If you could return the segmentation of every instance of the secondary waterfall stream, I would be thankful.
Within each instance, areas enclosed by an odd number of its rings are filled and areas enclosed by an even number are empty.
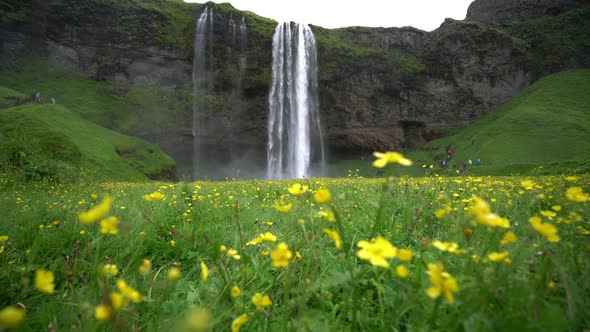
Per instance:
[[[210,87],[210,80],[206,55],[208,48],[212,48],[213,9],[206,7],[197,21],[195,29],[194,51],[192,76],[193,84],[193,104],[192,125],[193,147],[193,177],[196,178],[199,168],[200,154],[201,114],[205,112],[206,104],[203,102],[204,96],[208,91]]]
[[[276,27],[273,39],[272,82],[269,97],[268,135],[267,156],[267,177],[271,179],[309,178],[311,162],[316,160],[323,167],[325,155],[319,112],[318,87],[317,71],[318,69],[316,43],[313,33],[309,26],[302,24],[281,23]]]

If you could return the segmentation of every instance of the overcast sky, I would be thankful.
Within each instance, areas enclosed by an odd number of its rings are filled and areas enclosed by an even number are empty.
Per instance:
[[[468,6],[474,0],[353,0],[229,0],[221,1],[215,0],[216,3],[229,2],[238,9],[252,11],[259,15],[279,21],[293,21],[301,23],[309,23],[329,28],[352,26],[393,27],[411,26],[428,31],[438,28],[446,17],[461,20],[465,18]],[[202,3],[206,0],[186,0],[184,1]]]

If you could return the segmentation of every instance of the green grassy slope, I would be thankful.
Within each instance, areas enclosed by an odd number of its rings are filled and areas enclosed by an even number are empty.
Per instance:
[[[455,152],[453,163],[457,164],[464,160],[481,158],[483,164],[499,170],[520,172],[541,164],[560,164],[566,167],[590,167],[590,99],[590,70],[573,70],[558,73],[542,79],[499,108],[473,124],[461,130],[454,135],[428,143],[418,151],[411,153],[410,157],[419,163],[433,163],[444,156],[444,148],[450,144]]]
[[[0,107],[7,105],[11,105],[17,101],[19,99],[25,98],[25,95],[17,91],[1,86],[0,87]]]
[[[49,177],[68,178],[78,176],[81,169],[88,172],[92,178],[103,180],[145,180],[149,177],[156,178],[174,174],[174,161],[156,146],[136,138],[123,135],[84,120],[81,116],[60,105],[27,104],[0,110],[0,129],[3,139],[0,143],[0,165],[21,170],[29,178]]]

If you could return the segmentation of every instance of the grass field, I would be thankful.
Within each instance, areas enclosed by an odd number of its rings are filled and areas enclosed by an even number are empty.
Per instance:
[[[385,330],[404,331],[441,330],[490,331],[507,330],[554,331],[583,330],[590,327],[590,288],[589,203],[590,175],[579,176],[411,178],[367,179],[352,176],[345,179],[310,179],[299,189],[296,182],[277,181],[169,183],[85,183],[77,186],[36,183],[24,186],[5,176],[0,179],[0,207],[4,218],[0,226],[0,325],[18,324],[20,330],[110,330],[267,331]]]
[[[60,105],[36,104],[29,103],[16,107],[0,109],[0,132],[2,136],[0,143],[0,172],[8,172],[22,174],[27,180],[37,180],[41,178],[49,178],[62,181],[73,181],[83,177],[99,180],[140,181],[150,178],[161,178],[167,175],[174,175],[174,160],[162,152],[159,147],[136,138],[120,134],[85,120],[79,115]],[[84,174],[80,175],[81,169]]]

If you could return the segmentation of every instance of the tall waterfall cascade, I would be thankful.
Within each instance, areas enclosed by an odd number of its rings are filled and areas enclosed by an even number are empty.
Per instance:
[[[317,73],[318,69],[316,43],[313,33],[309,26],[302,24],[281,23],[276,27],[273,39],[272,82],[269,97],[268,135],[267,156],[267,175],[269,179],[309,178],[312,163],[319,163],[322,168],[325,161],[325,149],[323,139],[319,112],[318,85]]]
[[[206,7],[196,22],[195,33],[192,77],[193,85],[193,104],[192,125],[193,147],[193,176],[196,177],[199,169],[200,151],[200,143],[201,125],[200,116],[205,110],[206,105],[202,101],[202,96],[210,89],[211,83],[210,73],[207,66],[211,64],[211,59],[207,60],[207,51],[212,56],[211,52],[213,40],[213,9]]]

